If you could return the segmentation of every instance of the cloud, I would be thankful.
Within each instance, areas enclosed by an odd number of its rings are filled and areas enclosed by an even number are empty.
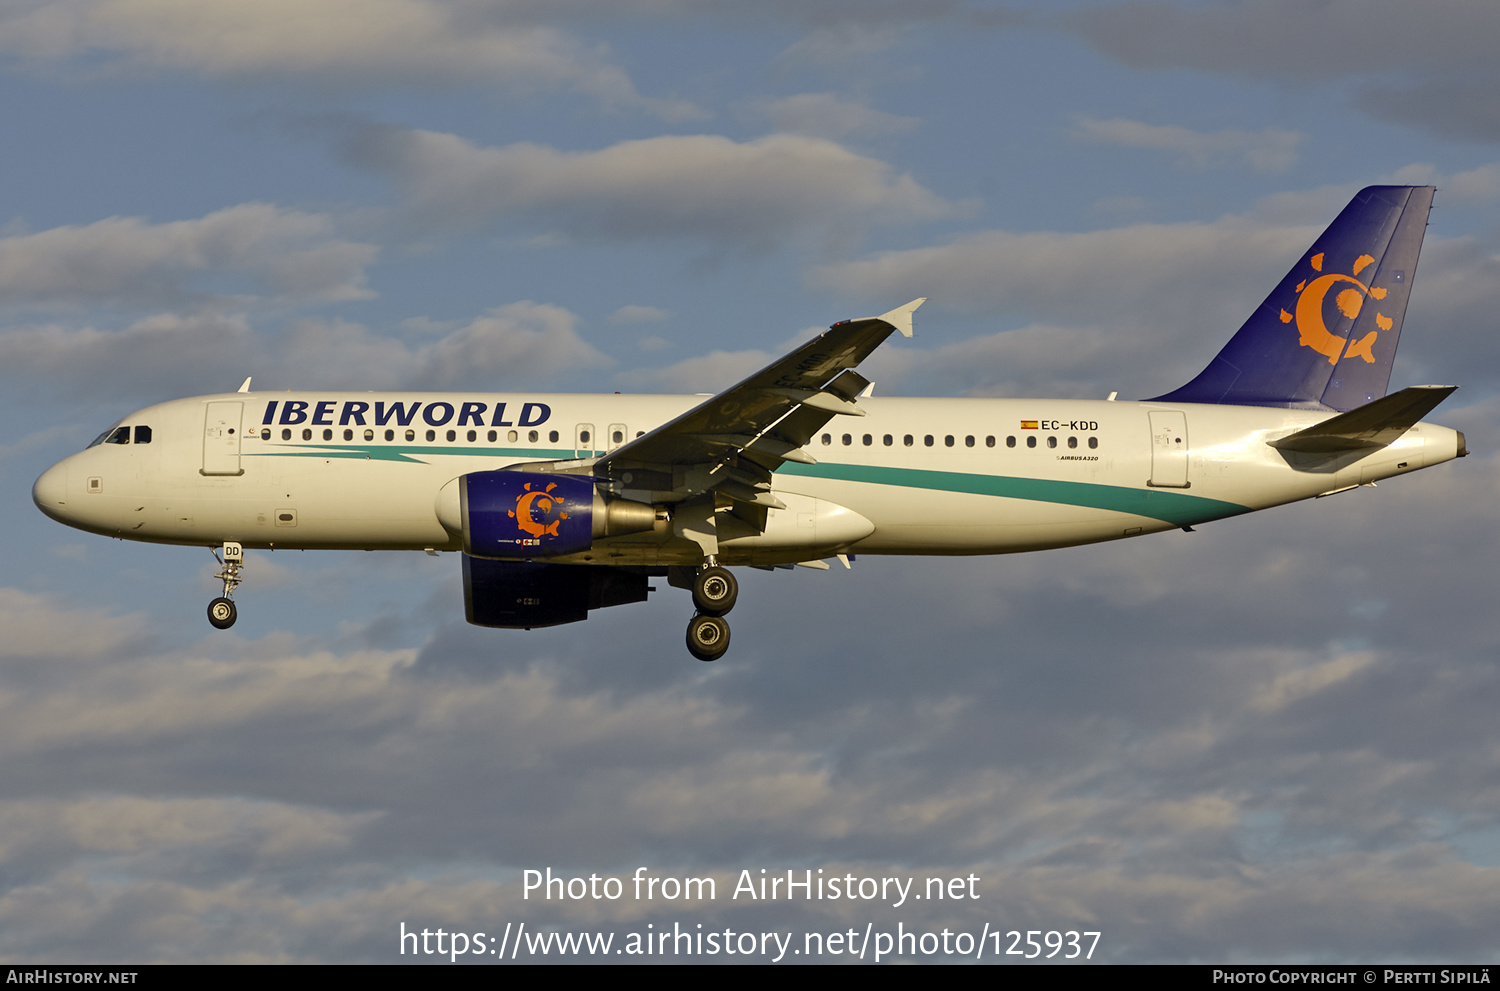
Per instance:
[[[592,97],[608,107],[640,109],[674,120],[702,116],[689,102],[642,97],[622,69],[610,64],[601,50],[587,46],[555,28],[529,22],[506,23],[504,8],[486,11],[472,5],[421,0],[337,0],[312,5],[288,0],[225,0],[207,5],[184,0],[50,0],[13,6],[0,20],[0,50],[21,63],[95,73],[101,57],[106,68],[133,72],[179,70],[215,78],[310,79],[338,86],[397,83],[437,85],[488,83],[520,90],[568,90]]]
[[[1259,132],[1228,130],[1203,133],[1178,126],[1153,125],[1121,118],[1102,120],[1084,117],[1076,122],[1075,134],[1083,140],[1132,148],[1165,151],[1176,155],[1179,166],[1202,169],[1226,165],[1242,165],[1264,172],[1284,172],[1294,164],[1302,135],[1277,128],[1266,128]]]
[[[1193,310],[1212,292],[1198,287],[1222,284],[1224,273],[1273,268],[1278,259],[1290,265],[1319,232],[1313,227],[1272,228],[1233,216],[1212,223],[1138,224],[1079,233],[984,231],[959,237],[944,245],[879,253],[860,260],[823,266],[812,273],[811,282],[845,292],[893,298],[927,294],[944,306],[967,311],[1003,310],[1038,313],[1053,319],[1103,320],[1177,310],[1186,291]],[[1275,284],[1267,281],[1253,287],[1264,292]]]
[[[1292,0],[1256,0],[1188,6],[1149,0],[1135,1],[1073,11],[1058,20],[1106,53],[1136,67],[1183,67],[1216,74],[1308,79],[1362,76],[1401,70],[1446,68],[1458,63],[1488,65],[1492,58],[1490,40],[1500,28],[1500,10],[1482,0],[1435,0],[1418,8],[1397,0],[1335,0],[1311,5]]]
[[[343,146],[349,162],[390,177],[404,195],[410,215],[425,226],[468,230],[517,216],[572,237],[613,242],[672,238],[760,252],[809,234],[829,237],[858,231],[869,225],[918,223],[954,215],[955,208],[905,175],[897,175],[887,164],[855,154],[829,141],[792,135],[774,135],[743,143],[719,136],[666,136],[625,142],[592,152],[567,152],[531,143],[483,149],[455,135],[385,126],[358,127]]]
[[[157,304],[210,296],[202,286],[223,276],[242,280],[247,290],[281,300],[300,302],[346,301],[374,297],[365,284],[365,271],[379,253],[375,245],[339,239],[330,216],[286,209],[263,203],[247,203],[213,212],[199,219],[152,224],[142,218],[113,217],[82,226],[66,226],[0,238],[0,291],[7,305],[70,306],[105,303]]]
[[[1492,141],[1500,137],[1500,117],[1491,98],[1497,82],[1490,41],[1500,30],[1500,9],[1482,0],[1440,0],[1417,7],[1395,0],[1333,0],[1313,5],[1290,0],[1254,0],[1186,6],[1152,0],[1135,1],[1069,12],[1053,21],[1125,64],[1140,68],[1182,67],[1211,74],[1277,80],[1358,79],[1355,104],[1371,115],[1451,138]]]
[[[1439,187],[1438,194],[1443,202],[1470,204],[1489,204],[1500,200],[1500,163],[1489,163],[1470,170],[1448,174],[1440,173],[1432,164],[1420,163],[1404,167],[1393,174],[1394,181],[1405,184],[1435,185]]]
[[[834,139],[852,135],[875,135],[907,132],[919,125],[918,118],[900,116],[876,110],[856,101],[848,100],[833,93],[805,93],[777,100],[762,100],[753,102],[750,107],[753,112],[768,119],[778,132]]]
[[[19,385],[38,386],[66,394],[157,399],[220,387],[226,391],[250,373],[261,388],[491,388],[555,382],[610,365],[611,360],[580,337],[573,314],[557,306],[524,301],[496,307],[436,338],[423,334],[416,344],[377,334],[357,322],[293,319],[275,334],[259,335],[244,316],[209,311],[191,315],[157,314],[117,331],[52,324],[14,329],[0,335],[0,375]]]

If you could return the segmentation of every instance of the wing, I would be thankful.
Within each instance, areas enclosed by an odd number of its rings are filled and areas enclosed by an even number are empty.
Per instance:
[[[617,496],[647,503],[686,503],[711,494],[728,502],[740,519],[757,530],[764,530],[766,508],[785,508],[770,492],[771,475],[783,462],[816,463],[802,448],[826,422],[838,415],[864,416],[855,400],[871,383],[853,369],[895,330],[910,338],[913,312],[925,301],[923,297],[875,318],[839,322],[807,344],[666,424],[596,460],[593,474]]]

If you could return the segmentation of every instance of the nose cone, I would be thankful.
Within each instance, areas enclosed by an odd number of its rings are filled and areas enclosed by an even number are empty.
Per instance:
[[[40,476],[34,484],[32,492],[34,502],[41,511],[55,520],[66,523],[67,491],[67,470],[64,463],[60,463],[50,468]]]

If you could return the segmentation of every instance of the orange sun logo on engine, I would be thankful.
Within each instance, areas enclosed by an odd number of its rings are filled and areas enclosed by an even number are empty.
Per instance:
[[[507,514],[516,520],[519,528],[537,539],[545,535],[557,536],[560,522],[568,517],[565,512],[558,512],[557,517],[549,523],[547,519],[564,501],[563,496],[552,496],[552,490],[557,487],[556,483],[549,483],[544,490],[533,490],[529,481],[524,487],[526,491],[517,498],[517,509]]]
[[[1298,297],[1295,307],[1295,315],[1283,308],[1279,313],[1282,323],[1291,323],[1295,318],[1300,344],[1327,356],[1330,364],[1336,364],[1340,359],[1358,356],[1368,363],[1375,363],[1372,347],[1378,336],[1378,331],[1371,331],[1357,341],[1350,339],[1346,352],[1345,339],[1329,331],[1325,323],[1323,313],[1326,296],[1340,283],[1349,284],[1336,295],[1334,302],[1339,312],[1352,321],[1359,316],[1366,297],[1381,301],[1388,294],[1385,288],[1367,286],[1356,277],[1375,260],[1369,254],[1362,254],[1355,260],[1350,275],[1336,273],[1324,274],[1309,282],[1305,280],[1296,286]],[[1394,320],[1376,312],[1375,323],[1380,330],[1391,330]],[[1310,263],[1315,272],[1322,272],[1325,255],[1320,253],[1311,257]]]

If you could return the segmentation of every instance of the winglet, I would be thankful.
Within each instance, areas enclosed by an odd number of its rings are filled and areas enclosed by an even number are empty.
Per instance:
[[[247,377],[237,391],[240,393],[248,393],[252,377]]]
[[[881,315],[876,319],[885,321],[900,331],[902,335],[908,338],[913,337],[913,331],[912,316],[915,310],[925,303],[927,298],[923,297],[914,300],[902,306]]]

